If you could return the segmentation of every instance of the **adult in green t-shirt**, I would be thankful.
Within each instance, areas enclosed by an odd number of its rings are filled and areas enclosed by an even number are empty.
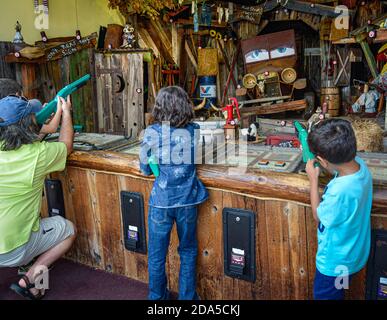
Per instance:
[[[59,216],[44,219],[40,218],[42,195],[45,177],[52,172],[63,171],[65,168],[67,157],[72,151],[74,133],[71,114],[71,104],[70,99],[59,99],[58,106],[62,115],[59,142],[55,143],[41,142],[39,138],[40,129],[36,122],[35,114],[41,110],[37,105],[22,97],[9,96],[0,100],[0,267],[19,267],[27,264],[37,257],[37,259],[25,275],[21,278],[19,282],[11,285],[11,289],[22,296],[32,299],[41,299],[44,294],[44,289],[38,290],[35,286],[35,281],[42,279],[41,270],[46,270],[69,250],[75,239],[75,228],[71,222]]]

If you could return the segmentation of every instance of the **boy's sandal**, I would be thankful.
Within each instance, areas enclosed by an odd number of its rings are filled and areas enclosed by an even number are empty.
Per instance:
[[[35,295],[32,294],[30,290],[35,288],[35,284],[31,284],[27,276],[24,275],[21,279],[23,279],[26,285],[26,287],[25,288],[20,286],[19,283],[15,283],[10,286],[11,291],[12,290],[19,295],[25,298],[32,300],[41,300],[44,296],[40,291],[39,294]]]

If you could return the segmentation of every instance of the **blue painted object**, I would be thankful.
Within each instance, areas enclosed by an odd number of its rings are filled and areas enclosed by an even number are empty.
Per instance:
[[[200,97],[202,101],[206,97],[207,101],[205,108],[207,108],[207,109],[211,107],[211,103],[214,105],[218,104],[217,103],[217,91],[216,87],[217,83],[217,77],[215,76],[203,76],[199,78],[200,90]]]

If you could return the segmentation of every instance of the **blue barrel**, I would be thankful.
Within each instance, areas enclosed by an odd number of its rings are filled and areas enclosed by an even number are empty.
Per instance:
[[[200,97],[202,100],[206,97],[207,101],[205,108],[210,108],[211,104],[211,103],[215,105],[217,104],[217,85],[216,80],[217,82],[217,77],[215,76],[203,76],[199,78],[200,92]]]

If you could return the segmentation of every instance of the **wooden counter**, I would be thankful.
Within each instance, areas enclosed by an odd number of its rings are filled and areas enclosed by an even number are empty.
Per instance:
[[[315,269],[315,257],[317,246],[316,227],[309,204],[309,183],[307,177],[300,174],[290,174],[260,171],[255,169],[250,169],[245,172],[232,172],[226,167],[204,165],[197,168],[199,176],[209,190],[210,199],[200,207],[198,222],[199,253],[198,258],[198,291],[203,299],[313,299],[313,281]],[[148,202],[153,183],[152,178],[145,177],[139,172],[138,157],[112,152],[97,151],[95,152],[75,152],[69,158],[67,170],[63,173],[54,174],[53,178],[61,179],[63,185],[66,208],[66,217],[76,224],[78,231],[78,236],[74,247],[70,253],[69,258],[96,268],[123,275],[147,283],[147,256],[126,251],[123,244],[120,198],[120,191],[140,192],[144,195],[147,222]],[[256,213],[256,283],[251,283],[224,276],[223,255],[223,234],[222,210],[227,207],[251,210]],[[374,228],[387,229],[387,186],[376,184],[372,220]],[[178,278],[179,258],[177,253],[178,239],[174,229],[171,239],[171,244],[167,261],[167,272],[170,289],[178,292]],[[355,277],[348,298],[363,299],[365,294],[365,269]]]

